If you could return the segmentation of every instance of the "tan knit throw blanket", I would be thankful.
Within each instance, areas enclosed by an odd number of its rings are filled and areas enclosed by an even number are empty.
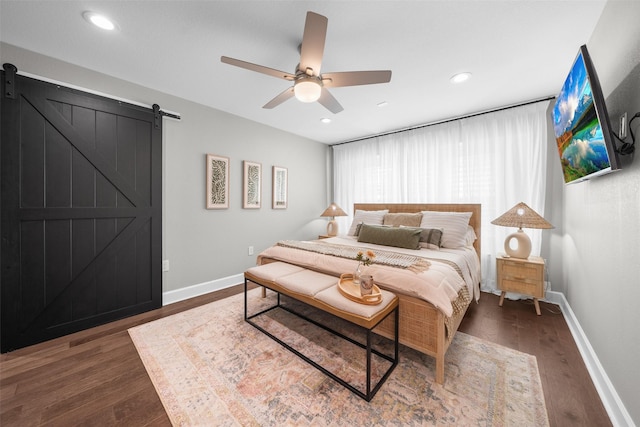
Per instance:
[[[282,240],[277,243],[278,246],[293,248],[312,252],[355,260],[358,252],[372,251],[375,255],[372,263],[407,269],[416,273],[427,270],[431,264],[428,260],[413,255],[381,250],[373,250],[366,248],[360,248],[352,246],[317,242],[307,241]]]

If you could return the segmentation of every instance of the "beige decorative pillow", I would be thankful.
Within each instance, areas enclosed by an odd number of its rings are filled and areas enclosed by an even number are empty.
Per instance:
[[[421,223],[422,217],[421,211],[416,213],[388,213],[384,215],[383,224],[384,225],[396,227],[400,226],[415,227],[419,227]]]

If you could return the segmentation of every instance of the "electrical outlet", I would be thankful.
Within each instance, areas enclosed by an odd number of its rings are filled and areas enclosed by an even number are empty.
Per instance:
[[[163,260],[162,263],[162,271],[164,272],[168,272],[170,268],[170,265],[169,260]]]
[[[623,139],[627,137],[627,113],[625,112],[620,116],[619,121],[619,130],[618,134],[620,139]]]
[[[249,246],[248,249],[248,255],[250,256],[254,254],[254,248],[253,246]]]

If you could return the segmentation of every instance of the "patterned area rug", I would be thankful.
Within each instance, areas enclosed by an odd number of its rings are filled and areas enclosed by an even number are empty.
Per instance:
[[[323,374],[243,320],[244,301],[241,294],[133,328],[129,332],[172,423],[177,426],[369,426],[373,425],[548,426],[548,419],[535,357],[458,332],[447,353],[444,386],[434,382],[434,359],[401,345],[399,364],[371,402],[367,402]],[[346,341],[328,336],[322,330],[279,309],[257,317],[262,326],[355,384],[362,383],[365,359],[364,351]],[[249,293],[249,312],[253,313],[274,302],[273,293],[265,300],[260,297],[260,291],[256,289]],[[383,358],[376,358],[373,376],[385,368]],[[383,351],[389,346],[382,338],[376,347]]]

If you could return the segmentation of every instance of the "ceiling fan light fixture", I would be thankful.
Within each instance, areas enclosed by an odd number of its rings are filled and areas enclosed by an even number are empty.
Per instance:
[[[289,87],[265,104],[262,108],[271,109],[295,96],[300,101],[306,103],[317,102],[335,115],[344,109],[330,92],[328,88],[387,83],[391,80],[391,70],[381,70],[334,72],[321,75],[320,72],[325,45],[328,19],[324,16],[308,11],[306,18],[302,42],[299,47],[300,59],[294,74],[236,59],[221,55],[221,62],[288,81],[293,82],[293,87]]]
[[[319,83],[315,79],[310,79],[304,78],[296,82],[294,86],[294,93],[297,99],[302,102],[308,103],[317,101],[320,97],[321,93],[321,87]]]

